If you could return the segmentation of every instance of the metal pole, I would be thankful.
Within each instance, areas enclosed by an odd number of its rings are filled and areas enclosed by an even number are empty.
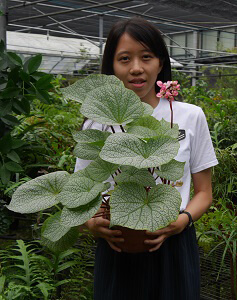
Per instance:
[[[27,6],[32,5],[38,4],[44,2],[49,1],[47,0],[40,0],[32,2],[29,3],[25,3],[25,2],[22,4],[14,6],[9,7],[9,10],[13,9]]]
[[[198,51],[196,50],[198,47],[198,31],[193,31],[193,48],[195,49],[193,54],[196,59],[198,56]],[[194,67],[194,70],[192,76],[193,74],[192,79],[192,86],[195,86],[196,84],[196,78],[197,72],[196,74],[197,68],[198,67]],[[192,62],[195,63],[195,60]]]
[[[103,15],[100,15],[99,18],[99,48],[100,52],[99,50],[100,58],[100,66],[102,62],[103,46]]]
[[[0,42],[2,39],[5,45],[5,49],[6,48],[6,44],[7,40],[6,35],[7,19],[7,0],[0,0]]]
[[[118,1],[107,2],[109,3],[104,3],[88,6],[82,8],[78,8],[70,10],[57,11],[55,12],[50,13],[43,15],[39,15],[28,17],[21,18],[12,20],[11,22],[17,22],[27,20],[31,20],[40,18],[50,16],[58,15],[62,14],[66,14],[79,11],[84,11],[82,10],[96,8],[106,6],[112,4],[118,4],[128,2],[132,1],[130,0],[116,0]]]

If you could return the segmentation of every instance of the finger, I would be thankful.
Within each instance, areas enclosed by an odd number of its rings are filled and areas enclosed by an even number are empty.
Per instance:
[[[111,238],[107,238],[107,240],[111,241],[109,242],[119,243],[123,243],[124,242],[124,238],[120,238],[113,237]]]
[[[165,237],[163,236],[159,236],[158,238],[154,239],[150,240],[152,239],[148,239],[144,241],[145,244],[150,245],[155,245],[161,243],[165,240]]]
[[[109,241],[107,241],[111,248],[116,251],[118,252],[122,252],[120,251],[122,250],[113,243]]]
[[[95,217],[95,222],[97,226],[103,226],[108,227],[110,225],[110,221],[101,217],[97,217],[96,219]]]
[[[168,229],[161,229],[153,232],[149,231],[146,231],[146,234],[149,235],[153,236],[156,235],[160,235],[164,234],[167,230]]]
[[[121,236],[122,234],[122,232],[117,230],[112,230],[106,227],[99,227],[98,230],[99,232],[107,237]]]
[[[150,249],[149,248],[149,252],[153,252],[157,250],[162,246],[163,242],[162,242],[158,244],[154,247]]]

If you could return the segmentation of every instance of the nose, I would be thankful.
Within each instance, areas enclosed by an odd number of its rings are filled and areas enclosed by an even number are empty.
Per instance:
[[[130,70],[130,74],[133,75],[133,74],[135,75],[143,73],[144,69],[143,71],[143,67],[141,61],[138,59],[134,59],[132,62]]]

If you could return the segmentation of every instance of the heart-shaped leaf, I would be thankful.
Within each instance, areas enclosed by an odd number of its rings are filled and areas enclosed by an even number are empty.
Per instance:
[[[59,171],[41,176],[34,179],[25,183],[19,187],[13,195],[10,204],[6,207],[10,210],[21,213],[32,213],[40,211],[48,208],[58,203],[56,197],[61,191],[64,186],[68,180],[70,175],[64,171]]]
[[[110,134],[111,136],[111,133],[110,132],[102,131],[95,129],[86,129],[84,130],[83,130],[73,133],[73,137],[76,142],[83,143],[93,143],[103,141],[105,141]]]
[[[48,222],[50,221],[50,218],[48,218],[44,223],[42,227],[41,234],[41,243],[50,249],[52,252],[59,253],[68,249],[73,246],[73,244],[77,241],[79,234],[78,228],[75,227],[70,229],[69,231],[56,242],[53,242],[43,236],[45,230],[46,230]]]
[[[110,163],[99,158],[95,159],[97,160],[91,162],[86,168],[80,171],[80,176],[82,176],[87,177],[93,180],[98,182],[102,182],[106,180],[118,169],[118,165]]]
[[[144,139],[148,139],[152,137],[155,137],[159,135],[165,135],[177,138],[179,133],[178,129],[179,129],[177,124],[173,124],[173,128],[171,128],[170,123],[166,121],[163,119],[160,121],[155,118],[152,116],[144,116],[127,125],[127,132],[135,135],[140,138]]]
[[[61,217],[61,221],[63,225],[72,227],[81,225],[94,216],[99,209],[102,201],[101,196],[99,196],[87,204],[78,207],[73,209],[72,208],[70,209],[66,207],[63,208]]]
[[[73,84],[65,88],[62,88],[61,91],[63,95],[66,100],[74,100],[83,103],[88,93],[93,90],[105,84],[110,84],[123,85],[123,84],[116,76],[112,75],[108,76],[109,75],[99,74],[88,75],[85,79],[82,79],[77,81]]]
[[[159,120],[158,120],[152,116],[146,116],[148,115],[144,116],[143,116],[127,125],[128,127],[139,126],[140,126],[151,129],[152,130],[159,130],[161,128],[161,124]]]
[[[156,170],[156,174],[160,176],[162,178],[164,178],[168,180],[175,181],[179,179],[183,176],[185,162],[180,162],[174,159],[171,160],[171,161],[166,164],[161,165],[158,170],[157,168]]]
[[[160,136],[155,139],[150,139],[146,142],[129,133],[116,133],[109,136],[106,141],[104,146],[101,151],[100,156],[102,159],[112,163],[117,163],[117,164],[133,166],[140,169],[145,168],[158,166],[168,162],[176,156],[178,152],[179,146],[178,140],[168,136]]]
[[[102,124],[111,125],[120,125],[129,123],[133,121],[133,120],[142,116],[144,110],[140,98],[132,91],[128,89],[121,85],[107,84],[96,89],[90,92],[87,96],[84,102],[81,107],[81,113],[85,116],[92,120]]]
[[[151,105],[148,104],[144,102],[142,102],[143,108],[143,114],[144,116],[149,115],[151,115],[152,114],[154,110]]]
[[[146,169],[138,169],[134,167],[122,166],[121,168],[122,172],[115,177],[115,181],[118,183],[122,183],[131,182],[136,183],[143,186],[155,186],[156,184],[155,180],[151,173]]]
[[[139,138],[143,139],[147,139],[155,137],[156,137],[160,134],[155,130],[153,130],[146,127],[138,126],[128,127],[127,133],[130,133],[134,135]]]
[[[71,176],[67,183],[64,187],[60,194],[58,195],[57,200],[69,208],[74,208],[88,203],[97,197],[99,193],[106,190],[110,187],[110,183],[102,183],[94,181],[86,177],[82,177],[80,176],[80,172],[78,172],[79,176],[78,177],[76,173]]]
[[[58,212],[52,216],[48,218],[47,226],[46,226],[43,234],[44,238],[48,239],[53,242],[55,242],[62,238],[70,229],[71,227],[61,223],[61,212]]]
[[[106,132],[94,129],[87,129],[72,134],[74,138],[78,143],[74,149],[74,153],[77,157],[88,160],[93,160],[99,157],[99,152],[100,152],[103,146],[105,141],[110,134],[111,136],[111,132]]]
[[[96,144],[90,143],[78,143],[75,147],[73,153],[76,157],[86,160],[93,160],[97,159],[102,148],[102,146]]]
[[[161,125],[160,132],[161,134],[171,136],[178,139],[179,132],[179,128],[177,124],[173,124],[173,126],[171,129],[170,122],[168,122],[163,119],[160,121]]]
[[[145,230],[154,231],[167,226],[178,218],[181,201],[181,196],[177,190],[169,185],[159,184],[147,192],[143,186],[133,183],[124,183],[116,187],[112,194],[110,201],[111,216],[110,225],[111,227],[117,225],[139,230]]]

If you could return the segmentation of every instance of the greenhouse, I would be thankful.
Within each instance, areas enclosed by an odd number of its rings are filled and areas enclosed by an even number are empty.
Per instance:
[[[235,0],[203,1],[167,0],[77,0],[0,0],[0,299],[99,300],[199,300],[237,300],[237,20],[237,4]]]

